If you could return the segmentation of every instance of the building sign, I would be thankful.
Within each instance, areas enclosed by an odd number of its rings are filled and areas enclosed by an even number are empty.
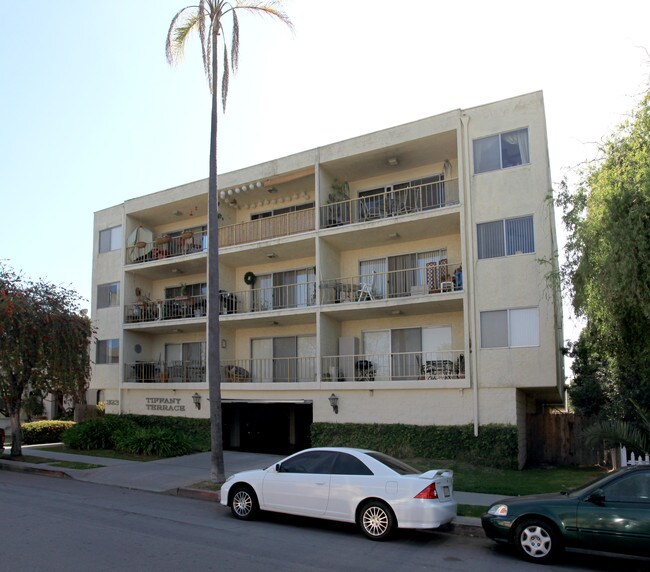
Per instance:
[[[119,406],[119,400],[105,400],[105,405],[108,406]]]
[[[160,411],[183,412],[185,411],[185,405],[180,405],[181,399],[179,398],[151,397],[146,397],[146,409],[153,411]]]

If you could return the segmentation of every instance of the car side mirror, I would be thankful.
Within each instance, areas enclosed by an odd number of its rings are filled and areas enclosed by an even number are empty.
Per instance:
[[[602,489],[597,489],[587,497],[586,501],[598,505],[602,505],[605,501],[605,495]]]
[[[275,466],[276,473],[277,472],[283,472],[282,468],[282,464],[281,463],[277,463]]]

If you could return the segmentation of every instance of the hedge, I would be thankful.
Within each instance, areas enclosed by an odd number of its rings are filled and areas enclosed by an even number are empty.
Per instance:
[[[61,442],[62,433],[76,424],[72,421],[50,420],[42,420],[44,421],[29,422],[21,425],[23,436],[23,444],[28,445],[54,443]]]
[[[516,426],[492,424],[480,426],[478,438],[474,436],[474,429],[472,424],[457,426],[421,426],[398,424],[347,424],[313,423],[311,429],[311,440],[314,447],[324,446],[353,447],[377,450],[400,458],[423,457],[434,459],[462,460],[478,465],[500,468],[518,469],[518,434]]]

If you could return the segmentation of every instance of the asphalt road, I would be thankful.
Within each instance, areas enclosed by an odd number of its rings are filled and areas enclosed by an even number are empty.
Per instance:
[[[229,510],[215,503],[127,489],[5,471],[0,472],[0,567],[17,572],[38,570],[57,571],[151,570],[160,571],[322,571],[342,570],[349,571],[460,571],[503,572],[525,570],[543,570],[539,566],[522,562],[509,551],[484,538],[437,532],[400,532],[393,541],[379,543],[366,540],[350,525],[276,515],[265,515],[256,522],[240,522],[231,517]],[[649,561],[577,554],[570,554],[558,565],[543,567],[545,571],[563,570],[636,571],[647,570]]]

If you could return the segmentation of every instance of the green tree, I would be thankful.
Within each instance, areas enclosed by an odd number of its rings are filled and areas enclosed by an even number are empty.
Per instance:
[[[650,449],[650,416],[647,411],[643,411],[633,400],[629,400],[635,411],[636,416],[632,421],[616,420],[605,420],[597,422],[592,425],[585,430],[583,436],[587,445],[594,446],[598,446],[603,442],[609,446],[616,446],[620,444],[639,454],[647,453]]]
[[[644,95],[628,120],[618,127],[600,146],[599,158],[580,171],[577,187],[572,190],[564,180],[557,203],[563,208],[563,220],[568,232],[567,261],[563,268],[564,283],[571,293],[576,314],[586,318],[590,328],[590,349],[607,362],[612,389],[608,391],[613,406],[612,413],[621,412],[628,419],[636,414],[629,402],[631,398],[644,409],[650,409],[650,89]]]
[[[239,56],[239,30],[238,11],[248,11],[275,18],[292,28],[291,21],[281,8],[281,3],[274,1],[239,1],[232,3],[225,0],[199,0],[198,5],[185,6],[173,17],[166,37],[166,56],[170,65],[181,59],[186,41],[192,31],[198,32],[202,53],[202,59],[212,97],[209,166],[208,207],[208,353],[207,357],[211,428],[211,479],[217,483],[226,480],[223,458],[223,438],[222,434],[220,354],[219,303],[218,218],[217,157],[218,93],[215,85],[218,80],[219,72],[217,52],[219,45],[218,39],[227,35],[223,25],[227,16],[232,22],[230,52],[224,41],[223,48],[223,65],[221,71],[221,98],[224,112],[227,98],[230,70],[237,71]]]
[[[22,432],[20,422],[21,409],[25,400],[29,400],[30,394],[61,392],[77,403],[83,403],[88,384],[90,367],[89,346],[92,334],[91,320],[79,310],[79,297],[75,292],[43,281],[28,281],[0,263],[0,412],[10,418],[12,433],[12,455],[22,455]]]

